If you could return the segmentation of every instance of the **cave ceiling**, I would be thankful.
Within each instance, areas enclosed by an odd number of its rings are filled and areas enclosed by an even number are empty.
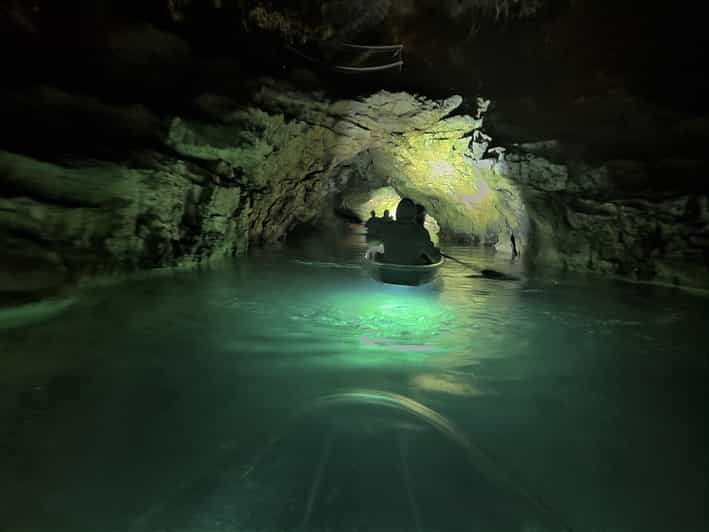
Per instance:
[[[4,68],[0,97],[0,147],[7,152],[2,173],[11,246],[20,229],[42,242],[61,241],[77,253],[61,249],[47,259],[72,271],[95,241],[109,245],[96,259],[112,266],[116,260],[150,266],[246,251],[249,244],[277,240],[298,224],[315,218],[326,196],[339,187],[341,166],[352,166],[364,149],[386,155],[376,167],[397,193],[411,195],[433,214],[448,234],[475,234],[475,241],[494,243],[505,231],[525,232],[527,213],[533,219],[541,263],[629,272],[643,268],[650,277],[661,270],[666,280],[707,264],[706,144],[709,140],[704,63],[707,35],[695,4],[669,6],[659,2],[566,0],[334,0],[290,2],[275,0],[66,0],[9,0],[0,4],[0,59]],[[83,189],[115,193],[106,204],[123,215],[84,219]],[[476,116],[479,101],[493,102],[476,127],[457,127]],[[412,122],[419,112],[444,108],[423,126]],[[48,200],[48,224],[29,222]],[[423,193],[432,174],[447,192]],[[481,127],[481,142],[470,144],[469,132]],[[357,49],[343,45],[395,46],[391,49]],[[82,227],[94,227],[90,237],[76,237]],[[73,224],[63,224],[65,210],[72,210]],[[390,61],[395,68],[364,70]],[[57,197],[58,183],[65,183],[68,192]],[[101,174],[114,187],[101,190]],[[34,261],[22,251],[17,264]],[[551,160],[534,156],[543,147]],[[116,219],[128,220],[118,229],[111,224]],[[514,189],[523,185],[525,203]]]
[[[438,97],[460,92],[469,94],[483,92],[502,97],[571,98],[591,95],[622,88],[656,98],[683,98],[677,105],[705,105],[700,96],[707,87],[702,70],[707,38],[692,5],[670,8],[666,3],[623,0],[613,3],[612,10],[604,3],[591,0],[193,0],[148,0],[141,2],[70,0],[62,3],[45,0],[10,0],[0,11],[0,22],[5,43],[24,44],[35,54],[22,72],[41,79],[43,71],[54,74],[61,65],[70,76],[72,62],[90,61],[95,54],[106,60],[107,51],[115,51],[114,37],[124,26],[141,22],[177,36],[185,42],[185,47],[204,59],[231,59],[243,65],[247,71],[263,69],[282,76],[297,68],[310,68],[320,83],[331,90],[366,90],[386,85]],[[288,51],[290,47],[314,46],[322,42],[345,42],[365,44],[404,44],[405,69],[394,76],[332,76],[319,64],[310,64]],[[155,41],[131,41],[135,53],[155,55]],[[12,66],[19,67],[22,59],[5,46],[4,53]],[[172,60],[186,62],[191,58],[185,54]]]

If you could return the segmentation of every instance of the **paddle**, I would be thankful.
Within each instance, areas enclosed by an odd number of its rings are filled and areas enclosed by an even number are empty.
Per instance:
[[[481,275],[476,277],[483,277],[492,279],[503,280],[518,280],[518,278],[495,270],[487,269],[481,269],[472,265],[462,261],[452,256],[442,253],[441,255],[446,258],[451,260],[471,269],[478,271]]]

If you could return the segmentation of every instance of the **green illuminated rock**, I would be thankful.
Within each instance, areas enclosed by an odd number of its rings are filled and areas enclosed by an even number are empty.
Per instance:
[[[195,102],[203,117],[197,120],[174,116],[164,126],[154,118],[147,122],[145,139],[162,133],[162,145],[146,150],[130,149],[130,158],[120,163],[96,160],[51,163],[9,152],[0,152],[0,184],[15,194],[0,200],[0,243],[12,253],[2,266],[2,285],[46,289],[83,276],[129,269],[190,265],[244,253],[252,243],[279,241],[296,225],[317,219],[336,194],[350,193],[351,207],[366,219],[370,210],[394,210],[399,198],[405,195],[427,207],[427,227],[435,240],[440,233],[495,245],[511,230],[524,230],[524,214],[514,183],[492,171],[491,162],[476,160],[469,147],[471,132],[481,127],[483,121],[466,116],[449,116],[463,101],[458,95],[438,102],[404,93],[379,92],[361,100],[326,101],[265,80],[253,98],[254,106],[237,105],[224,96],[204,95]],[[73,104],[61,108],[66,115],[55,115],[55,121],[71,119],[73,113],[87,113],[80,97],[48,90],[37,96],[56,114],[56,97]],[[132,124],[134,109],[93,102],[90,107],[123,132],[123,124]]]
[[[344,161],[357,167],[357,172],[348,171],[346,184],[361,195],[362,204],[349,206],[366,218],[369,212],[367,190],[390,185],[400,197],[407,196],[425,206],[429,215],[439,223],[442,234],[456,239],[508,249],[510,233],[514,233],[521,244],[526,241],[529,224],[518,185],[505,175],[493,171],[493,160],[478,160],[471,147],[472,134],[483,126],[483,119],[462,115],[449,116],[463,101],[458,95],[438,102],[404,93],[380,92],[358,101],[315,102],[301,94],[274,90],[265,85],[256,98],[265,107],[287,113],[315,126],[325,127],[336,135],[331,164],[336,166]],[[341,170],[334,168],[335,175]]]
[[[404,195],[425,206],[430,235],[508,249],[512,233],[524,255],[540,264],[636,276],[641,278],[689,281],[703,277],[700,269],[690,271],[686,261],[701,265],[708,245],[706,196],[673,193],[673,180],[661,180],[666,174],[687,181],[704,167],[701,161],[667,158],[653,168],[628,159],[570,167],[539,155],[559,152],[557,143],[530,143],[506,152],[495,147],[481,131],[483,119],[453,114],[463,100],[458,96],[436,101],[404,93],[380,92],[358,100],[327,101],[320,95],[298,92],[264,79],[248,105],[234,103],[229,97],[205,94],[195,100],[196,115],[159,118],[136,106],[112,105],[53,90],[33,91],[32,98],[11,100],[13,108],[29,105],[36,125],[45,111],[54,130],[39,133],[68,147],[73,133],[78,140],[102,135],[102,123],[125,150],[124,160],[79,159],[53,160],[0,151],[0,244],[6,252],[0,268],[0,290],[48,291],[65,283],[101,273],[168,266],[188,266],[245,253],[250,245],[281,240],[298,224],[312,222],[339,203],[366,220],[370,210],[395,212],[396,203]],[[659,197],[642,194],[659,183],[666,188]]]
[[[423,204],[441,226],[445,236],[507,249],[510,233],[515,233],[521,242],[527,239],[528,224],[527,217],[518,186],[506,176],[493,171],[493,160],[475,160],[469,147],[470,138],[462,136],[465,129],[458,126],[463,122],[456,117],[450,120],[458,123],[450,124],[445,120],[435,125],[428,131],[415,131],[405,134],[392,150],[392,158],[397,169],[392,178],[392,184],[401,194],[409,196]],[[466,126],[477,126],[469,121]]]

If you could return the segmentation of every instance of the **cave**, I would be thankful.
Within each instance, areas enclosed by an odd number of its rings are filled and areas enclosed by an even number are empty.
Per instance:
[[[2,530],[266,531],[702,530],[707,527],[706,403],[709,281],[708,80],[704,67],[708,39],[700,6],[619,0],[611,6],[592,0],[68,0],[8,0],[0,6],[0,249],[0,526]]]

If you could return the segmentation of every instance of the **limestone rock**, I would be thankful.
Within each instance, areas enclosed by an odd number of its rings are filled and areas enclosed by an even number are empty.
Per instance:
[[[541,264],[654,279],[680,279],[700,282],[708,260],[709,218],[706,195],[698,185],[689,186],[706,167],[706,162],[668,154],[652,164],[631,158],[614,158],[588,165],[585,161],[557,162],[552,156],[566,152],[554,142],[527,143],[507,152],[486,150],[491,139],[481,131],[484,118],[452,114],[462,102],[457,95],[439,102],[407,94],[382,91],[358,100],[327,101],[322,95],[298,92],[265,79],[248,106],[227,97],[207,94],[196,99],[192,116],[159,119],[142,107],[111,105],[46,88],[33,116],[48,112],[62,121],[81,113],[98,121],[94,126],[88,118],[78,122],[74,139],[93,135],[103,124],[121,137],[123,160],[60,160],[0,151],[0,243],[7,252],[0,270],[1,290],[46,290],[88,275],[141,268],[191,265],[244,253],[250,245],[283,239],[297,224],[316,221],[333,197],[339,196],[365,220],[370,210],[394,209],[399,198],[406,196],[427,208],[429,233],[509,251],[511,233],[525,256]],[[135,133],[137,146],[126,141]]]
[[[630,160],[611,160],[593,167],[581,165],[573,169],[527,155],[511,157],[511,161],[496,165],[497,171],[508,172],[510,178],[524,184],[524,198],[533,226],[530,258],[537,263],[575,270],[587,270],[608,274],[617,274],[646,281],[677,282],[701,286],[706,284],[709,255],[704,236],[709,230],[705,213],[706,194],[672,194],[672,187],[664,187],[664,192],[650,184],[648,165]]]
[[[437,102],[403,93],[380,92],[357,101],[318,102],[301,94],[274,90],[266,85],[258,92],[257,101],[264,107],[293,116],[314,127],[321,127],[335,134],[332,156],[325,158],[327,168],[336,168],[347,160],[359,165],[357,175],[378,176],[375,182],[390,185],[401,196],[407,196],[422,204],[448,235],[468,241],[493,245],[502,241],[502,247],[509,247],[509,232],[516,232],[522,241],[526,239],[528,224],[517,186],[505,175],[496,175],[486,160],[474,165],[475,157],[470,148],[471,135],[482,127],[483,119],[460,115],[447,117],[463,101],[457,96]]]
[[[546,159],[529,154],[524,155],[518,154],[509,154],[504,159],[495,163],[492,170],[496,175],[513,180],[518,183],[541,191],[550,192],[565,190],[567,186],[568,174],[565,165],[556,164]]]
[[[246,222],[242,208],[241,190],[237,187],[221,188],[210,185],[199,186],[185,177],[178,161],[167,161],[160,170],[135,170],[104,164],[82,169],[63,168],[23,158],[20,165],[29,173],[35,167],[39,177],[24,190],[26,196],[0,200],[0,238],[3,242],[20,239],[30,246],[41,246],[56,259],[52,269],[64,272],[70,277],[142,267],[189,264],[244,251],[248,243],[245,234]],[[64,181],[68,185],[56,188],[54,194],[47,195],[42,191]],[[3,161],[18,159],[8,154],[0,154]],[[93,188],[84,181],[89,174],[93,179]],[[83,191],[68,201],[77,188]]]

